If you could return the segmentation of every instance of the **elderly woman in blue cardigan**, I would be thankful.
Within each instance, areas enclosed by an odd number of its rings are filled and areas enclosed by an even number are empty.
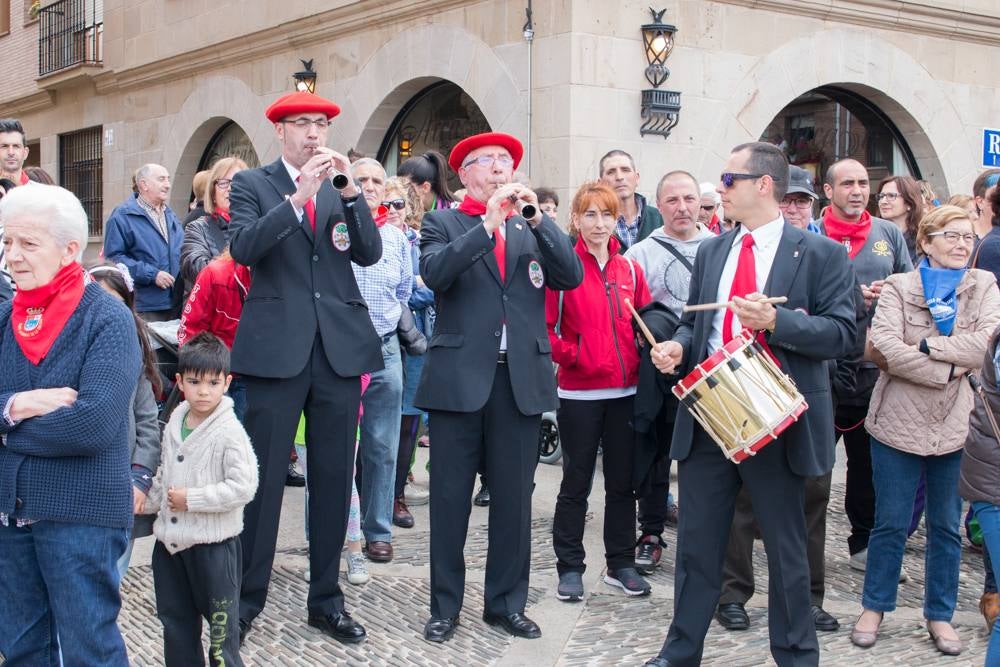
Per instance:
[[[36,185],[17,188],[0,201],[0,226],[6,227],[2,245],[18,293],[12,301],[0,305],[0,558],[0,650],[9,664],[60,665],[59,648],[65,664],[127,666],[126,649],[116,623],[120,605],[116,562],[126,549],[132,518],[132,490],[127,433],[132,394],[139,376],[140,358],[135,322],[129,310],[94,283],[89,283],[79,262],[87,240],[87,217],[78,200],[68,191],[55,186]]]

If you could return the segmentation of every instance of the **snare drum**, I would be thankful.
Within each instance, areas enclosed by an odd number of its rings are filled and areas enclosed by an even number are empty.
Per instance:
[[[775,439],[804,413],[809,406],[790,378],[783,372],[754,339],[752,333],[744,331],[709,357],[673,387],[673,392],[720,447],[729,460],[738,463],[753,455]]]

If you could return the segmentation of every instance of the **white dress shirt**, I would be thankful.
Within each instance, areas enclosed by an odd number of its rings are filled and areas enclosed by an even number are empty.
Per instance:
[[[751,250],[754,254],[757,292],[762,292],[766,284],[773,264],[784,227],[784,218],[780,216],[750,232],[742,225],[734,239],[721,274],[715,302],[728,302],[734,279],[744,236],[748,233],[755,239]],[[714,353],[722,344],[723,323],[726,309],[720,309],[715,312],[708,340],[708,355]],[[734,338],[742,329],[742,325],[735,313],[732,320]]]

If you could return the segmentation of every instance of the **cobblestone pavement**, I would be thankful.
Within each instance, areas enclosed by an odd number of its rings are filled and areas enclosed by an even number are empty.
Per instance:
[[[482,622],[482,574],[485,568],[487,509],[473,508],[467,545],[467,589],[461,624],[453,640],[442,646],[429,644],[420,638],[429,596],[427,506],[412,508],[418,526],[410,531],[398,530],[394,540],[396,557],[390,565],[371,564],[372,580],[363,587],[344,586],[349,611],[365,625],[370,639],[362,644],[346,648],[304,624],[306,548],[301,529],[302,490],[287,489],[278,554],[267,607],[255,623],[242,654],[247,665],[484,665],[577,666],[640,665],[659,650],[672,614],[675,533],[668,528],[662,566],[650,577],[652,596],[630,600],[601,582],[603,509],[600,472],[596,477],[585,542],[591,565],[584,578],[588,594],[581,603],[569,604],[555,600],[556,573],[549,532],[560,475],[560,467],[541,465],[538,472],[534,504],[532,578],[527,613],[543,627],[542,640],[514,640]],[[877,646],[864,652],[849,641],[849,626],[858,613],[863,574],[849,569],[846,542],[848,527],[843,511],[843,469],[837,467],[828,517],[826,608],[842,622],[840,631],[820,634],[822,665],[859,667],[863,665],[983,665],[988,636],[977,607],[982,581],[981,556],[964,549],[955,623],[967,650],[955,659],[939,655],[929,640],[922,621],[924,535],[922,527],[909,541],[903,562],[910,579],[899,587],[898,610],[886,618]],[[148,556],[149,541],[138,542],[132,568],[123,584],[123,609],[120,622],[134,665],[162,665],[160,627],[156,618]],[[758,593],[749,603],[751,630],[729,633],[713,622],[706,643],[704,665],[771,665],[766,620],[767,565],[761,542],[754,549]]]

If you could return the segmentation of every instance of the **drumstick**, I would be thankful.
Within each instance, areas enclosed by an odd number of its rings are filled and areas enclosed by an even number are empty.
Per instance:
[[[731,302],[718,302],[714,303],[691,305],[685,305],[682,312],[692,312],[714,310],[728,308]],[[756,301],[756,303],[779,304],[787,303],[787,297],[781,296],[779,297],[770,297]]]
[[[637,311],[635,309],[628,298],[624,298],[623,300],[628,310],[629,310],[636,321],[644,336],[651,346],[656,346],[656,341],[652,333],[648,328]]]

